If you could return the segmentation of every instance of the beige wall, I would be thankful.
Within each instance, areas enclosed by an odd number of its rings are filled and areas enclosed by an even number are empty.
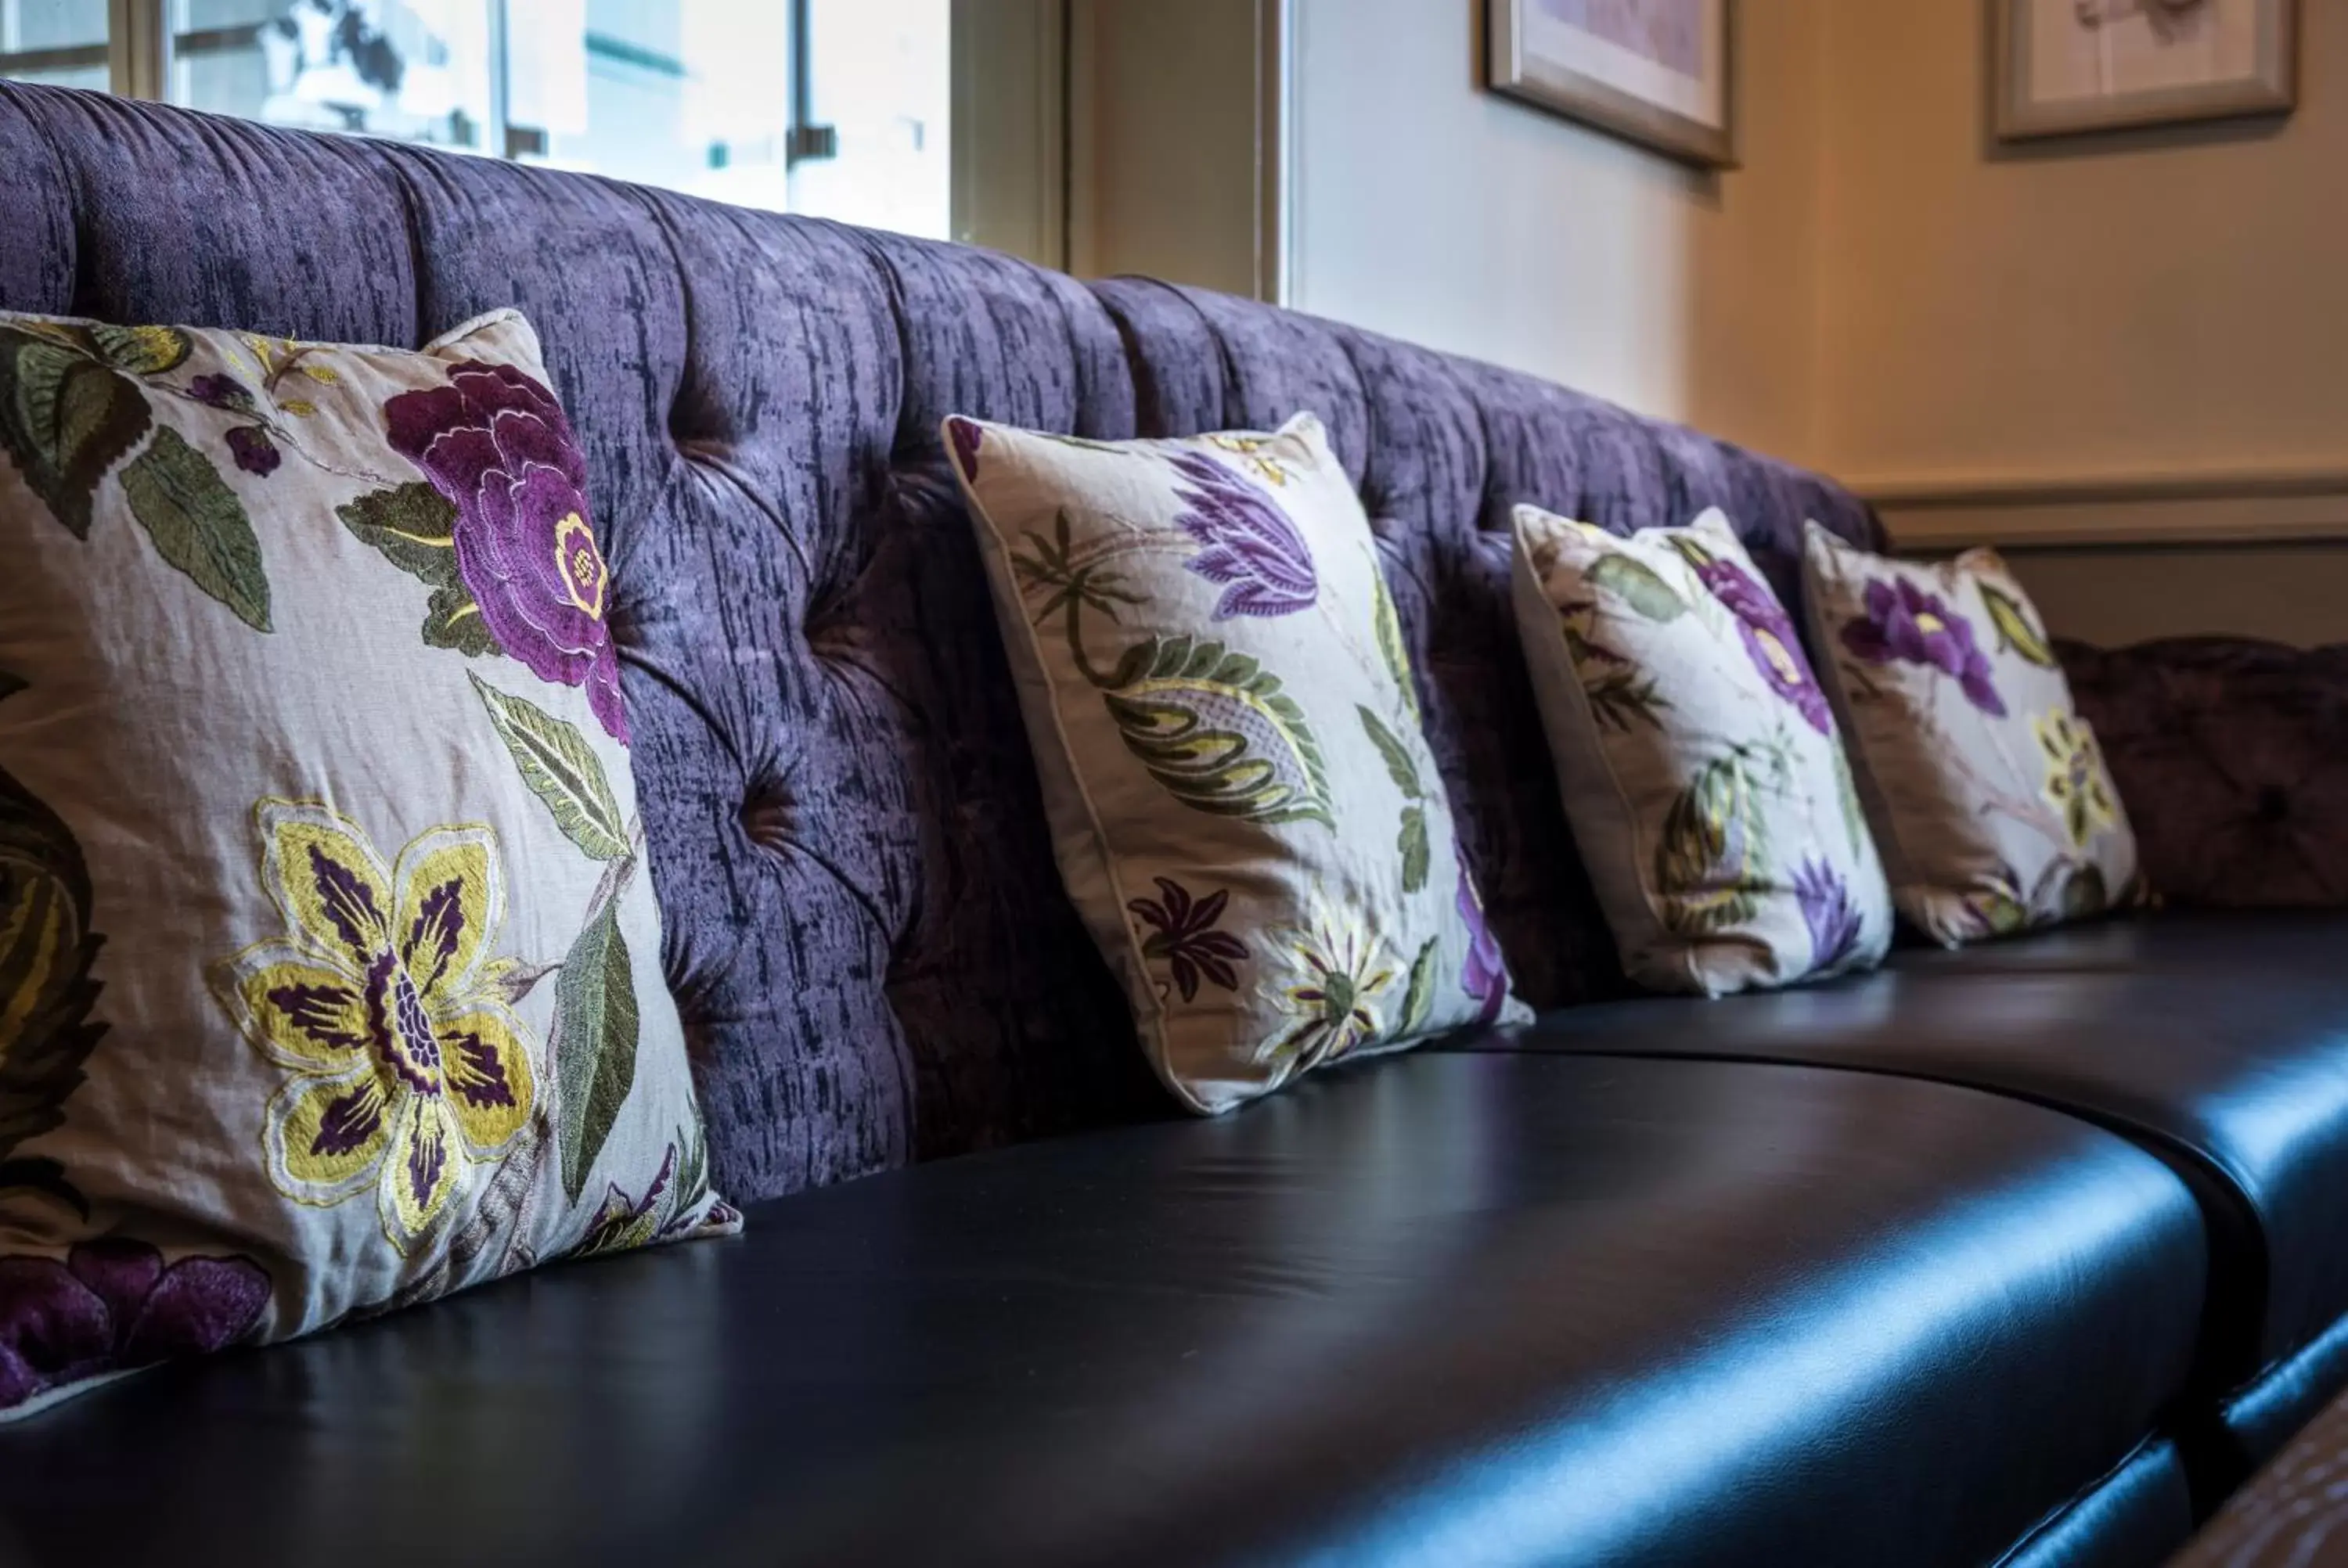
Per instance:
[[[1290,63],[1289,301],[1298,307],[1536,373],[1653,414],[1693,421],[1731,437],[1798,457],[1808,453],[1814,336],[1822,0],[1762,0],[1744,5],[1739,109],[1744,169],[1710,177],[1482,90],[1479,33],[1471,5],[1451,0],[1292,0]]]
[[[2162,634],[2235,631],[2307,642],[2348,639],[2348,206],[2337,198],[2348,162],[2348,6],[2328,0],[2303,5],[2301,107],[2290,120],[2182,128],[2003,149],[1986,138],[1980,0],[1829,0],[1827,56],[1834,84],[1824,110],[1815,456],[1865,493],[1987,490],[1987,504],[1963,507],[1966,524],[1999,538],[2055,630],[2108,643]],[[1890,507],[1891,526],[1921,538],[1940,518]],[[2033,548],[2047,534],[2099,542]],[[2229,541],[2246,527],[2269,536],[2256,546]],[[2034,490],[2030,505],[1997,501],[1998,493]]]
[[[2348,207],[2338,199],[2348,165],[2348,6],[2320,0],[2305,5],[2302,106],[2291,120],[2177,129],[1995,157],[1983,139],[1980,0],[1833,0],[1822,189],[1820,435],[1825,456],[1861,485],[2348,467]]]
[[[2209,630],[2348,641],[2348,0],[2306,0],[2300,110],[2289,120],[2164,129],[2006,149],[1986,137],[1982,0],[1747,0],[1740,6],[1739,169],[1710,177],[1484,91],[1470,0],[1289,0],[1283,125],[1262,32],[1279,0],[1075,0],[1078,118],[1069,199],[1078,271],[1140,270],[1269,296],[1380,331],[1515,366],[1828,470],[1886,505],[1893,529],[1923,549],[1983,538],[2005,548],[2058,631],[2106,641]],[[1285,236],[1264,203],[1285,167]]]

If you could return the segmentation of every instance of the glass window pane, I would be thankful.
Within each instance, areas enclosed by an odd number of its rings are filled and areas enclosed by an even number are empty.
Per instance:
[[[0,77],[104,90],[109,84],[108,0],[0,0]]]
[[[791,210],[860,224],[942,239],[950,234],[951,0],[808,0],[811,11],[811,80],[814,123],[836,128],[837,156],[802,160],[793,173]]]
[[[491,0],[170,0],[173,53],[170,100],[186,106],[311,129],[355,132],[463,149],[486,149],[491,106]]]
[[[793,9],[788,0],[509,0],[508,144],[517,157],[767,209],[808,212],[941,237],[948,232],[951,182],[948,155],[950,0],[809,0],[811,125],[833,128],[836,155],[821,156],[821,138],[801,138],[816,155],[793,160]]]
[[[782,210],[789,198],[784,153],[788,123],[789,5],[783,0],[537,0],[509,6],[509,141],[519,158],[763,207]]]

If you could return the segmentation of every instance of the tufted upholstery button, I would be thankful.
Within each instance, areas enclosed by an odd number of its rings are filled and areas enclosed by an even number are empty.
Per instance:
[[[2285,791],[2279,785],[2267,785],[2260,792],[2252,818],[2262,825],[2278,825],[2287,820],[2291,814],[2291,801]]]
[[[797,803],[779,782],[767,777],[752,782],[740,809],[739,819],[747,837],[765,849],[780,851],[800,836]]]

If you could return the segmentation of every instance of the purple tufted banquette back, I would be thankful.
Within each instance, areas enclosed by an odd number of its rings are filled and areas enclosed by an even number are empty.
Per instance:
[[[641,188],[354,139],[305,136],[93,95],[0,85],[0,308],[413,345],[479,312],[511,303],[530,314],[589,457],[592,496],[615,577],[609,618],[622,654],[643,808],[666,925],[664,963],[690,1032],[721,1185],[756,1199],[915,1159],[1167,1109],[1143,1067],[1118,991],[1062,894],[980,566],[934,434],[948,411],[1106,438],[1272,424],[1303,407],[1322,415],[1368,505],[1420,666],[1432,740],[1520,989],[1543,1007],[1613,992],[1622,981],[1568,834],[1510,624],[1504,542],[1509,507],[1528,499],[1620,529],[1725,506],[1785,591],[1805,515],[1872,542],[1873,518],[1827,481],[1527,378],[1262,306],[1133,279],[1088,286],[995,254],[721,206]]]

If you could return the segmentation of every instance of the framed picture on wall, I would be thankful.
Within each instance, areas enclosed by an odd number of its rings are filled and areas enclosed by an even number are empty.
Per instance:
[[[1735,167],[1731,67],[1732,0],[1486,0],[1488,76],[1492,89],[1608,131],[1701,168]]]
[[[2013,139],[2248,115],[2286,113],[2294,107],[2299,0],[1988,0],[1992,19],[1996,132],[2002,138]]]

